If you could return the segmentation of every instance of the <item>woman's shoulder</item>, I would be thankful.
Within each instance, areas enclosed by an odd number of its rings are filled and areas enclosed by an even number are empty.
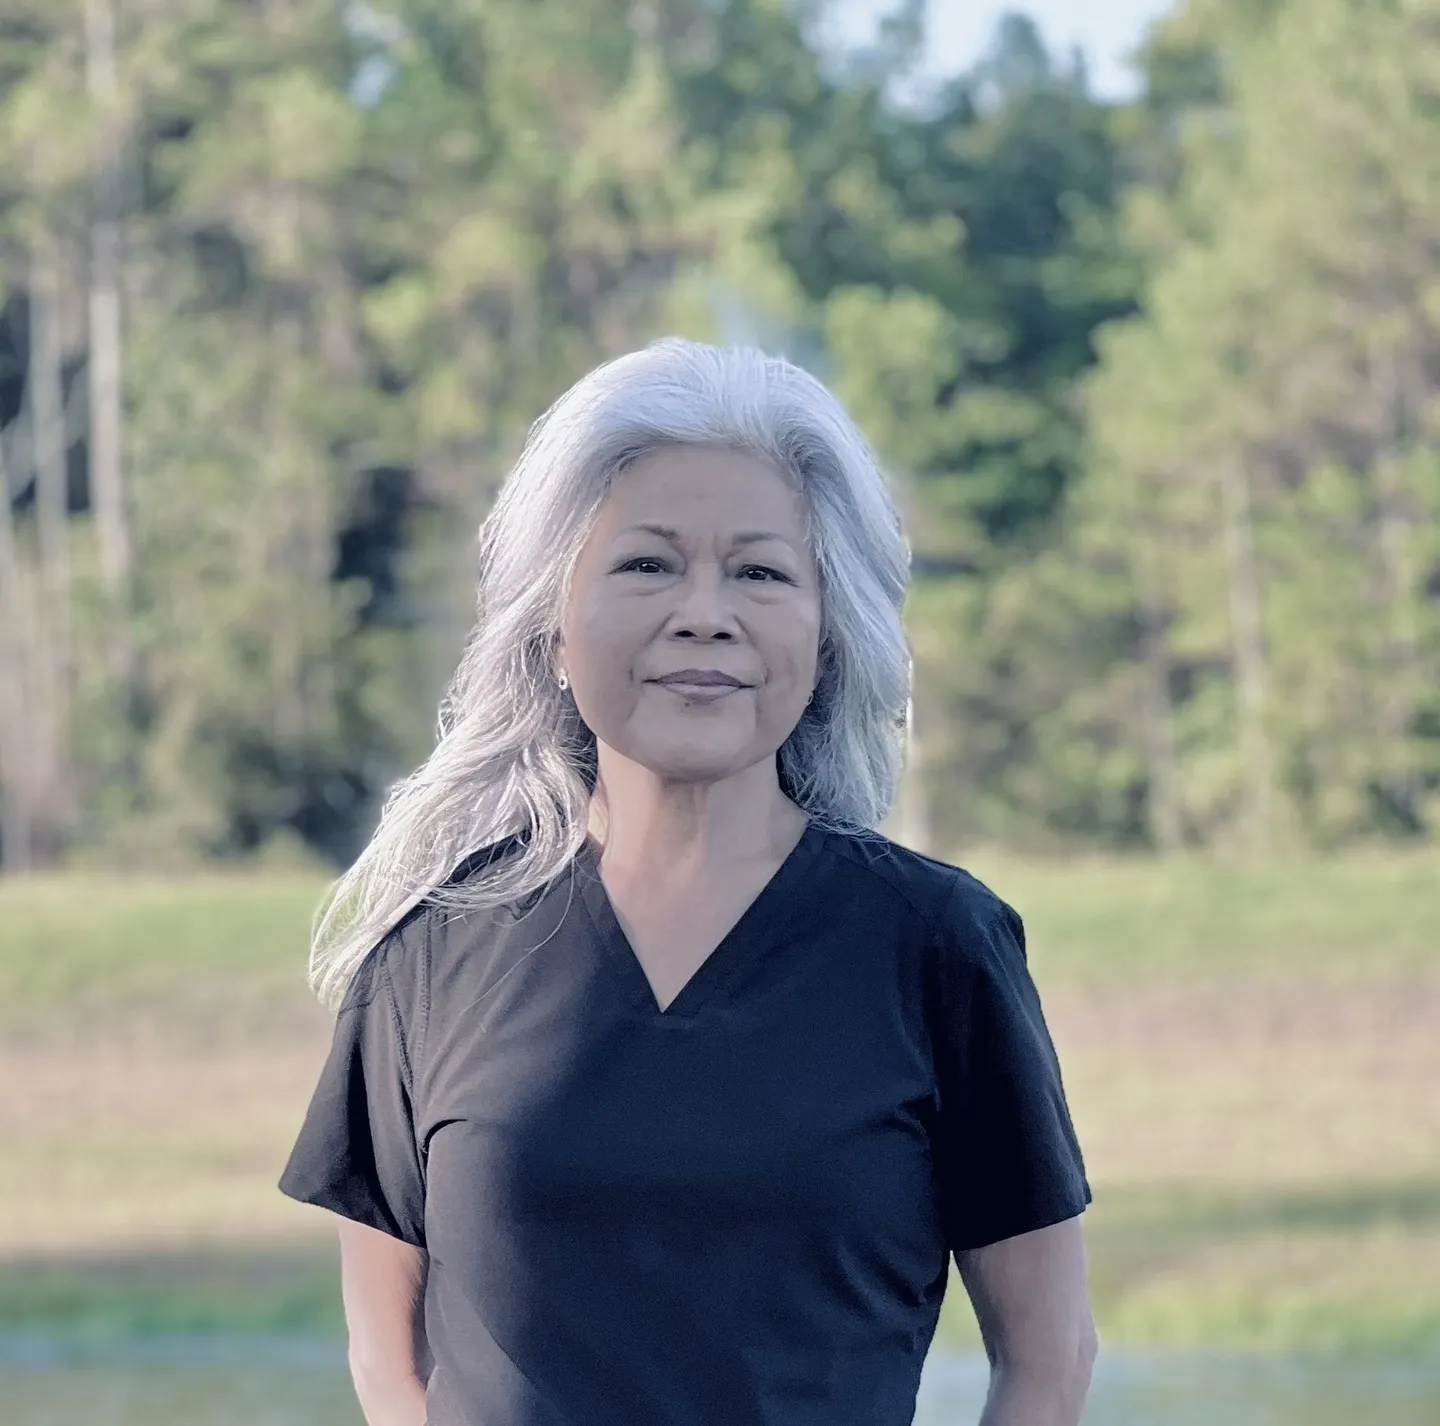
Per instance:
[[[424,969],[428,991],[436,1002],[462,1003],[490,974],[497,956],[506,956],[518,942],[538,933],[536,927],[549,924],[561,912],[535,911],[539,903],[563,905],[566,898],[549,894],[566,883],[565,867],[549,877],[535,866],[515,867],[521,877],[506,876],[507,891],[490,884],[501,863],[517,859],[530,839],[523,831],[489,842],[463,857],[448,877],[427,895],[422,911],[424,919]]]
[[[473,883],[494,865],[503,861],[520,852],[528,842],[528,833],[517,832],[488,843],[464,856],[446,878],[438,885],[442,888],[457,887]],[[433,891],[426,901],[432,908],[436,906]]]
[[[442,937],[450,917],[465,914],[454,907],[449,891],[475,882],[488,867],[516,851],[523,843],[523,837],[509,836],[490,843],[464,856],[449,874],[428,891],[411,896],[407,905],[395,914],[388,929],[378,937],[354,971],[340,1009],[344,1011],[363,1008],[384,990],[395,1002],[397,1011],[402,1014],[425,995],[437,934]]]
[[[974,927],[1015,916],[1013,909],[984,881],[964,867],[907,846],[877,832],[858,834],[829,834],[827,841],[853,878],[868,886],[871,896],[890,903],[894,912],[913,918],[917,928],[938,939],[968,938]]]
[[[421,897],[393,921],[389,928],[375,940],[353,971],[338,1010],[339,1015],[366,1009],[383,995],[398,1015],[408,1011],[424,981],[428,906]]]

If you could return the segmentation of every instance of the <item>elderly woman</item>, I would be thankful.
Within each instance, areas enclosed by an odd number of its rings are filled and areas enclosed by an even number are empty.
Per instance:
[[[901,620],[909,554],[880,469],[835,397],[802,369],[759,352],[667,339],[593,370],[540,418],[482,529],[479,618],[441,712],[438,746],[392,793],[372,842],[335,888],[316,929],[311,984],[338,1013],[331,1050],[279,1188],[337,1214],[354,1386],[371,1426],[897,1426],[910,1422],[953,1256],[980,1323],[993,1375],[983,1426],[1074,1426],[1096,1354],[1079,1217],[1092,1198],[1015,910],[964,870],[896,844],[874,830],[892,804],[902,756],[911,662]]]

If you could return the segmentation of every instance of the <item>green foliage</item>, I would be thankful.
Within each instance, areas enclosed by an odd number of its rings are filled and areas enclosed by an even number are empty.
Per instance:
[[[435,703],[473,615],[464,549],[535,417],[585,369],[667,331],[783,348],[838,390],[887,469],[906,516],[916,579],[910,614],[931,837],[1042,848],[1325,847],[1433,835],[1440,798],[1440,469],[1436,463],[1436,7],[1319,0],[1189,0],[1153,26],[1143,49],[1146,89],[1134,105],[1099,104],[1021,15],[1003,22],[984,61],[915,109],[885,97],[916,47],[915,6],[900,7],[880,44],[845,61],[818,47],[827,0],[444,0],[348,9],[310,0],[265,7],[173,0],[143,10],[102,4],[115,15],[115,94],[101,94],[80,7],[9,6],[0,35],[0,450],[10,517],[0,533],[0,673],[19,694],[0,706],[0,835],[33,816],[43,860],[179,866],[300,843],[335,864],[354,855],[391,785],[428,751]],[[135,572],[118,606],[99,559],[87,316],[102,156],[121,153],[123,453]],[[46,262],[60,283],[60,371],[71,473],[66,550],[38,527],[31,297]]]
[[[1266,753],[1241,766],[1234,737],[1208,735],[1218,754],[1209,789],[1191,784],[1181,798],[1198,839],[1211,839],[1235,816],[1220,788],[1245,788],[1252,806],[1275,794],[1280,804],[1265,837],[1333,846],[1370,836],[1422,837],[1433,828],[1440,774],[1436,721],[1440,484],[1430,387],[1439,340],[1427,302],[1440,217],[1435,171],[1438,9],[1432,4],[1380,8],[1328,0],[1313,4],[1216,12],[1213,34],[1228,57],[1231,132],[1223,140],[1194,145],[1173,207],[1178,216],[1168,250],[1160,250],[1141,317],[1101,336],[1102,366],[1088,388],[1093,463],[1087,517],[1098,540],[1136,568],[1136,526],[1144,530],[1145,597],[1164,613],[1166,647],[1152,656],[1165,665],[1176,739],[1183,745],[1215,722],[1211,682],[1183,671],[1249,666],[1251,745]],[[1232,504],[1237,471],[1247,490],[1246,508]]]

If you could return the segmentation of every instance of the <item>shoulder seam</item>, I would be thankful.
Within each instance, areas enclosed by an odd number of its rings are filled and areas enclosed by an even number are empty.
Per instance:
[[[352,970],[336,1012],[336,1017],[364,1009],[373,1002],[376,994],[376,973],[381,955],[381,942],[375,942]],[[369,974],[369,983],[362,997],[358,989],[361,976]]]
[[[387,957],[381,964],[379,969],[384,982],[386,999],[407,1092],[413,1096],[413,1076],[411,1071],[410,1056],[406,1045],[403,1025],[389,969]]]
[[[414,1057],[417,1063],[424,1053],[429,1020],[432,948],[431,935],[433,922],[432,909],[428,904],[423,916],[423,933],[419,951],[420,959],[418,980],[419,990],[416,1018],[417,1019]]]
[[[428,1022],[429,1004],[430,934],[432,905],[422,902],[412,909],[377,946],[379,976],[383,981],[387,1004],[407,1089],[414,1096],[414,1060],[420,1054]],[[415,978],[417,986],[411,1031],[413,1046],[407,1042],[406,1030],[390,967],[390,947],[407,926],[413,926],[416,921],[421,922],[419,943],[414,952],[419,963]]]
[[[906,848],[911,854],[920,858],[930,865],[949,874],[949,888],[937,910],[928,913],[902,888],[896,885],[872,866],[842,850],[836,853],[853,865],[877,879],[920,918],[927,936],[932,937],[940,933],[944,926],[944,914],[952,904],[958,892],[967,881],[993,901],[1002,905],[1006,904],[994,890],[963,869]]]

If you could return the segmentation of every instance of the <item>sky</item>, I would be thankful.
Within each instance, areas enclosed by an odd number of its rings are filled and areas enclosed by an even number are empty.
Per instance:
[[[1029,14],[1037,23],[1049,49],[1063,57],[1077,43],[1086,53],[1092,92],[1099,98],[1115,101],[1134,97],[1138,82],[1124,65],[1124,54],[1139,42],[1149,22],[1172,8],[1173,0],[1000,0],[929,0],[927,51],[918,79],[946,78],[968,67],[984,50],[1001,15],[1010,8]],[[876,21],[895,8],[896,0],[839,0],[836,34],[847,43],[863,43],[872,35]]]

